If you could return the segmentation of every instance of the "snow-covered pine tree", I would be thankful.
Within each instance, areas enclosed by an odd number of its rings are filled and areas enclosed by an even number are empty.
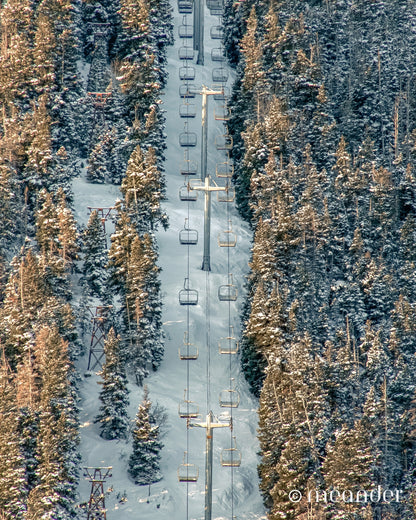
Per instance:
[[[107,155],[105,147],[101,139],[101,137],[94,147],[91,152],[88,160],[87,173],[86,178],[88,182],[101,184],[105,182],[108,175],[107,166]]]
[[[32,41],[34,29],[33,24],[34,17],[33,6],[30,0],[12,0],[3,6],[0,17],[1,33],[5,37],[0,68],[0,99],[3,107],[7,107],[8,111],[12,109],[14,102],[27,102],[32,93],[31,82],[33,78],[33,68]]]
[[[143,378],[147,376],[150,366],[155,370],[160,366],[164,351],[163,336],[161,325],[161,305],[159,273],[160,269],[156,266],[157,255],[154,249],[154,245],[150,235],[145,234],[142,240],[137,236],[132,243],[126,280],[126,288],[124,321],[125,325],[124,332],[128,360],[132,367],[138,384],[143,384]]]
[[[91,213],[83,239],[83,245],[84,261],[82,269],[82,276],[80,280],[81,285],[84,282],[88,284],[90,295],[102,299],[104,295],[106,286],[107,274],[105,267],[108,261],[108,257],[105,245],[105,234],[101,220],[96,210]]]
[[[163,447],[163,445],[159,439],[159,426],[151,421],[150,413],[151,403],[149,399],[147,386],[145,384],[143,399],[139,407],[136,417],[135,429],[133,433],[133,451],[129,459],[129,467],[128,472],[136,484],[143,485],[150,485],[161,480],[162,476],[160,470],[160,452]]]
[[[121,358],[120,349],[120,337],[116,336],[113,328],[111,328],[104,342],[105,362],[100,373],[103,381],[99,383],[102,387],[99,397],[101,403],[98,414],[94,421],[100,425],[100,436],[107,440],[118,439],[127,437],[129,422],[127,411],[127,407],[129,403],[127,384],[127,380],[124,368],[124,363]]]
[[[1,517],[5,520],[22,520],[26,518],[26,509],[27,485],[25,471],[25,461],[21,451],[18,427],[18,416],[16,404],[16,389],[12,377],[11,371],[6,359],[4,348],[1,353],[0,366],[0,507]]]
[[[157,229],[160,222],[166,230],[167,224],[167,215],[162,211],[160,203],[164,192],[164,187],[161,174],[157,166],[157,162],[155,152],[153,148],[149,148],[144,155],[139,144],[132,153],[128,162],[126,173],[121,185],[121,190],[124,196],[124,201],[126,210],[134,223],[137,231],[140,235],[151,230]]]

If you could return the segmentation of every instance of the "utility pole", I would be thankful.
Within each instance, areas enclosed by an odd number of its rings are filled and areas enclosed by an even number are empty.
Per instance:
[[[212,477],[213,455],[213,432],[214,428],[221,428],[230,427],[232,430],[232,423],[231,421],[227,423],[214,422],[214,416],[211,410],[206,417],[206,422],[202,423],[189,423],[189,427],[200,427],[206,429],[206,452],[205,475],[205,520],[211,520],[212,516]]]
[[[211,191],[227,191],[228,188],[224,187],[217,186],[214,181],[214,185],[210,185],[210,177],[206,175],[205,180],[203,185],[190,185],[190,189],[194,190],[203,191],[205,192],[204,212],[204,248],[202,268],[200,268],[204,271],[211,271],[210,262],[210,234],[211,212]]]

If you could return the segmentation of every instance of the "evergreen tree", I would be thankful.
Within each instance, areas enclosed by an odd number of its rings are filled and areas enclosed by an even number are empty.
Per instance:
[[[135,429],[133,433],[133,451],[129,459],[129,467],[128,472],[136,484],[143,485],[150,485],[161,480],[162,476],[160,472],[160,452],[163,446],[159,439],[159,426],[151,423],[150,411],[151,403],[148,396],[148,390],[145,385],[143,400],[139,407],[136,417]]]
[[[160,204],[164,191],[161,175],[157,167],[155,152],[153,148],[149,148],[145,155],[144,155],[139,144],[133,152],[128,162],[126,173],[121,185],[121,190],[124,196],[125,207],[130,217],[135,224],[139,234],[150,230],[156,229],[160,222],[166,230],[167,224],[167,216],[162,210]]]
[[[129,424],[127,413],[128,399],[127,381],[120,352],[120,338],[116,336],[113,328],[111,328],[104,343],[105,363],[100,374],[103,379],[100,383],[102,386],[99,397],[101,403],[98,414],[94,421],[100,423],[100,436],[108,440],[119,438],[126,438]]]
[[[18,416],[16,408],[15,394],[16,390],[6,358],[3,350],[0,365],[0,509],[2,516],[5,520],[23,520],[26,516],[26,506],[27,486],[25,472],[25,462],[20,447],[20,442],[18,428]]]
[[[84,258],[84,262],[82,270],[83,276],[80,281],[81,285],[85,281],[88,285],[90,294],[101,299],[104,297],[106,285],[107,275],[105,268],[108,259],[105,244],[106,239],[105,234],[101,220],[96,210],[91,213],[84,235],[83,246]]]
[[[128,356],[138,384],[142,384],[143,380],[148,374],[148,370],[151,366],[155,371],[160,365],[164,353],[163,334],[161,324],[161,309],[160,282],[158,278],[159,269],[156,264],[157,257],[151,237],[146,234],[141,241],[137,236],[132,243],[126,280],[125,320],[125,334]]]
[[[95,146],[91,152],[88,162],[86,180],[92,183],[96,183],[101,184],[105,182],[108,174],[107,169],[107,156],[105,148],[100,138]]]

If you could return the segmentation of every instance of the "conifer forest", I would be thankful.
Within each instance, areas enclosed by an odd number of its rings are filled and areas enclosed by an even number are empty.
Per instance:
[[[0,520],[415,520],[416,510],[416,0],[2,0],[0,14]]]

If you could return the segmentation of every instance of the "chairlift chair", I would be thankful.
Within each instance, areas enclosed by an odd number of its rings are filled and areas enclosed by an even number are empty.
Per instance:
[[[216,176],[219,178],[232,178],[232,177],[234,173],[234,166],[228,161],[221,163],[217,163],[216,168]]]
[[[198,163],[195,161],[189,159],[185,159],[181,164],[180,169],[180,174],[182,175],[189,176],[193,176],[197,174],[198,170]]]
[[[220,339],[218,343],[219,349],[219,353],[222,354],[237,354],[239,350],[239,343],[235,337],[231,334],[231,335],[227,337],[221,338]]]
[[[222,9],[223,5],[223,1],[221,0],[206,0],[206,4],[208,9],[210,10],[215,9]]]
[[[192,401],[186,400],[185,400],[178,404],[178,413],[180,418],[197,418],[199,415],[199,408],[197,404]]]
[[[189,284],[189,279],[185,277],[184,283],[184,287],[179,292],[179,301],[180,305],[197,305],[198,303],[198,291],[194,289],[190,289]]]
[[[211,57],[212,61],[224,62],[225,60],[224,51],[223,53],[223,48],[219,47],[220,48],[213,48],[211,51]]]
[[[221,25],[215,25],[210,28],[210,35],[211,39],[222,39],[223,37],[223,29]]]
[[[191,14],[193,10],[193,5],[192,1],[188,0],[178,0],[177,4],[178,8],[178,12],[181,14]]]
[[[226,105],[222,105],[214,108],[214,119],[216,120],[223,121],[227,121],[229,120],[231,115],[229,107],[225,106]]]
[[[228,389],[221,391],[219,398],[219,403],[221,407],[226,408],[237,408],[239,405],[240,399],[239,394],[236,390],[232,389]]]
[[[217,150],[228,150],[232,149],[233,144],[233,140],[231,136],[228,134],[221,134],[223,135],[216,136],[215,139],[215,145]]]
[[[193,25],[183,24],[178,27],[178,32],[179,38],[185,39],[192,38],[193,36]]]
[[[196,72],[194,67],[186,66],[184,66],[179,68],[179,79],[182,81],[191,81],[195,79],[195,76]]]
[[[179,108],[179,114],[181,118],[192,118],[196,117],[196,108],[195,104],[193,104],[185,102],[186,103],[181,104]]]
[[[186,131],[179,134],[179,143],[181,147],[195,147],[197,143],[197,133],[193,132]]]
[[[185,84],[181,84],[179,88],[179,94],[181,98],[195,98],[195,93],[196,87],[191,84],[187,83]]]
[[[218,238],[218,245],[221,247],[235,247],[237,242],[237,236],[232,230],[231,222],[229,220],[229,225],[228,229],[219,233]]]
[[[194,229],[192,229],[188,227],[188,219],[185,219],[185,222],[184,227],[179,233],[179,240],[180,244],[185,245],[196,245],[198,241],[198,231]]]
[[[241,452],[236,446],[235,436],[233,438],[233,444],[231,448],[227,448],[223,449],[221,453],[220,462],[223,467],[240,467],[242,458]]]
[[[177,473],[179,482],[197,482],[199,475],[199,471],[198,467],[194,464],[186,462],[187,458],[187,451],[184,454],[183,462],[178,468]]]
[[[212,81],[215,82],[221,83],[225,83],[228,81],[229,75],[228,71],[224,68],[220,67],[212,69]]]
[[[180,402],[178,406],[178,413],[181,418],[197,418],[199,414],[199,406],[194,402],[186,398],[188,390],[186,388],[184,391],[184,397],[183,401]]]
[[[235,199],[235,190],[233,187],[227,186],[225,191],[218,191],[217,194],[217,198],[218,202],[233,202]]]
[[[233,275],[229,274],[229,282],[228,284],[220,285],[218,289],[218,297],[220,301],[235,301],[237,300],[238,292],[237,287],[232,283],[233,281],[232,276]]]
[[[191,190],[189,184],[185,184],[180,187],[179,192],[179,198],[181,201],[190,202],[195,202],[197,199],[197,191],[193,190]]]
[[[183,344],[179,349],[179,358],[182,360],[186,360],[186,361],[199,359],[198,358],[199,353],[197,347],[188,341],[188,334],[185,330],[184,335],[184,339]]]
[[[194,51],[192,47],[183,46],[179,48],[178,52],[178,56],[180,60],[193,60],[194,56]]]

